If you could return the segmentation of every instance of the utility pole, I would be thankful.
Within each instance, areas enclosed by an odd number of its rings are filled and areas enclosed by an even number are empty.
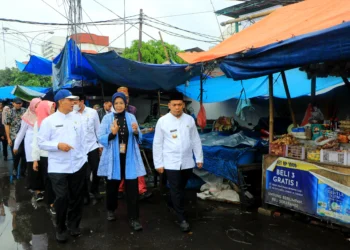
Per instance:
[[[126,7],[125,0],[124,0],[124,46],[126,50],[126,19],[125,21],[126,16],[126,12],[125,11],[126,11]]]
[[[162,45],[164,49],[165,55],[168,61],[170,62],[170,60],[168,52],[165,45],[160,31],[159,30],[160,40],[161,38]]]
[[[140,9],[139,26],[139,39],[138,54],[138,61],[141,62],[142,60],[141,48],[142,44],[142,31],[143,15],[143,9]]]
[[[5,45],[6,47],[5,42],[5,31],[8,31],[5,29],[4,28],[2,23],[2,30],[3,36],[3,40],[4,54],[4,62],[5,70],[7,66],[6,61],[6,49]]]

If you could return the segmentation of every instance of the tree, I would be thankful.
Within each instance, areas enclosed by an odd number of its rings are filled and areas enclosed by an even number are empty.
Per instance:
[[[0,70],[0,86],[11,86],[18,85],[27,86],[48,87],[52,86],[51,79],[50,77],[31,74],[24,72],[19,71],[17,68],[5,68],[4,70]]]
[[[149,63],[157,64],[161,64],[168,60],[165,55],[164,48],[161,41],[151,40],[147,42],[142,42],[141,50],[142,58],[142,62]],[[138,44],[139,44],[138,40],[134,40],[130,48],[126,48],[123,53],[123,57],[128,59],[138,61]],[[176,45],[172,45],[167,43],[164,43],[167,50],[170,58],[177,63],[183,64],[187,63],[176,55],[180,50]]]

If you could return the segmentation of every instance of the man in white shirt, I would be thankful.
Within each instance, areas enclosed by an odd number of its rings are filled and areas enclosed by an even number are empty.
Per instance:
[[[83,206],[83,189],[84,185],[87,161],[87,151],[85,146],[84,133],[81,117],[73,112],[73,101],[79,97],[73,96],[68,90],[62,89],[57,92],[54,99],[59,109],[55,113],[43,120],[38,136],[38,144],[41,150],[48,151],[48,172],[56,198],[55,202],[56,216],[56,241],[63,243],[67,241],[67,226],[71,236],[80,236],[81,234],[79,227],[82,216]]]
[[[85,144],[87,148],[88,154],[88,165],[85,185],[84,189],[85,193],[85,198],[84,202],[87,206],[90,200],[90,194],[94,198],[94,202],[101,199],[99,192],[99,184],[100,178],[97,174],[98,167],[99,163],[99,154],[102,153],[102,147],[103,146],[99,145],[97,135],[99,130],[100,124],[98,113],[95,109],[90,108],[85,105],[86,97],[82,94],[76,94],[79,98],[78,103],[74,105],[73,109],[82,117],[84,131],[85,137]],[[90,181],[91,172],[92,174],[92,180]]]
[[[184,215],[184,201],[185,187],[195,165],[193,155],[195,156],[197,167],[202,169],[203,161],[203,155],[202,146],[195,122],[193,118],[183,112],[184,106],[183,95],[180,93],[174,93],[171,97],[168,105],[170,112],[158,120],[155,131],[155,135],[153,145],[153,157],[156,170],[161,174],[165,172],[169,183],[171,200],[174,209],[177,215],[180,227],[183,232],[188,232],[190,227]]]

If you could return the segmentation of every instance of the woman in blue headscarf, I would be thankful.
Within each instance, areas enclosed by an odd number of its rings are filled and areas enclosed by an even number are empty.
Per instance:
[[[118,205],[118,190],[121,180],[124,179],[125,183],[126,198],[128,210],[128,215],[131,228],[136,231],[142,230],[142,226],[139,221],[138,190],[138,183],[137,178],[146,174],[143,162],[141,156],[138,144],[141,143],[142,137],[138,124],[134,115],[126,112],[126,96],[122,93],[115,93],[112,98],[112,103],[115,111],[104,116],[100,128],[98,136],[100,142],[104,147],[99,165],[98,175],[107,177],[106,192],[107,220],[112,221],[116,220],[115,212]]]

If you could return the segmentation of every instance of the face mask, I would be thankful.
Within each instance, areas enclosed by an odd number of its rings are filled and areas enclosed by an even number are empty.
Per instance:
[[[76,103],[73,107],[74,112],[75,111],[79,111],[81,109],[79,105],[77,104]]]

